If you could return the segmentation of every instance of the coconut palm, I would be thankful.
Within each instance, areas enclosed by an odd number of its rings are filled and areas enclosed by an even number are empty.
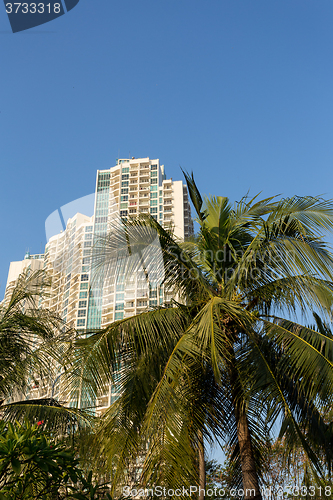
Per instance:
[[[129,471],[133,457],[141,457],[142,481],[172,485],[191,484],[193,478],[203,486],[202,448],[209,438],[228,441],[234,451],[235,479],[245,489],[244,498],[260,499],[261,450],[266,440],[268,429],[279,420],[287,451],[297,444],[302,447],[315,474],[321,475],[320,464],[314,452],[313,440],[322,445],[329,461],[331,452],[323,445],[327,427],[321,416],[322,409],[332,402],[333,374],[333,339],[284,317],[315,308],[323,314],[331,314],[333,259],[324,237],[333,228],[333,203],[320,198],[308,197],[253,199],[244,198],[232,207],[226,197],[202,198],[191,175],[185,174],[191,198],[197,214],[199,232],[192,240],[184,243],[178,242],[153,219],[124,222],[124,232],[119,231],[119,226],[97,245],[94,261],[96,268],[108,273],[108,265],[114,266],[115,256],[127,249],[133,256],[133,248],[149,237],[151,227],[157,231],[163,252],[165,275],[163,286],[178,294],[171,307],[161,307],[113,323],[105,329],[75,344],[73,380],[87,381],[86,390],[94,395],[119,376],[120,395],[104,416],[100,430],[102,450],[109,459],[117,479],[124,470]],[[142,253],[136,249],[138,267],[143,264]],[[131,259],[126,271],[133,273],[135,260]]]
[[[63,366],[64,354],[68,348],[68,342],[72,340],[74,332],[67,330],[59,317],[50,311],[39,307],[39,302],[43,294],[47,293],[49,285],[47,277],[43,271],[30,272],[20,275],[10,296],[0,303],[0,408],[2,417],[13,420],[28,418],[32,420],[46,420],[48,428],[57,429],[61,432],[77,426],[78,422],[83,420],[87,423],[87,416],[83,412],[68,408],[54,398],[51,390],[52,382],[57,378],[59,370]],[[49,394],[43,398],[33,399],[29,398],[30,390],[34,384],[36,388],[40,383],[45,385],[45,390],[49,389]]]

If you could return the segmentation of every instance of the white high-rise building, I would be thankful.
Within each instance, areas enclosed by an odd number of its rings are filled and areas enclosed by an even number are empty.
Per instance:
[[[155,289],[139,288],[136,280],[127,286],[123,283],[109,282],[103,286],[93,281],[91,255],[94,242],[107,234],[115,215],[126,218],[150,213],[164,228],[172,228],[176,237],[183,240],[193,232],[187,189],[183,182],[165,178],[164,167],[159,164],[159,160],[151,160],[147,158],[135,159],[119,159],[115,167],[97,172],[94,216],[90,217],[79,214],[68,220],[65,231],[51,238],[45,248],[44,267],[52,278],[51,296],[43,301],[43,306],[57,312],[70,326],[80,329],[93,329],[105,326],[111,322],[140,312],[149,306],[156,306],[171,300],[172,294],[163,292],[162,288]]]
[[[40,305],[58,314],[69,327],[85,330],[90,330],[106,326],[112,322],[142,312],[148,307],[154,307],[170,302],[173,295],[171,291],[166,291],[160,283],[148,283],[145,274],[139,272],[129,281],[125,281],[120,273],[105,277],[102,281],[94,279],[93,248],[97,240],[106,236],[114,220],[149,214],[165,228],[172,229],[174,234],[179,240],[183,240],[193,233],[193,226],[188,198],[187,188],[182,181],[175,181],[166,178],[163,165],[156,159],[143,158],[117,159],[117,165],[107,170],[97,170],[94,215],[90,217],[79,213],[68,220],[64,231],[50,238],[46,245],[44,255],[26,256],[25,261],[11,263],[6,292],[7,297],[21,271],[29,267],[31,270],[43,268],[51,278],[51,288]],[[107,407],[116,395],[116,390],[110,388],[110,393],[102,397],[98,404],[102,409]]]
[[[7,280],[4,299],[2,303],[4,306],[8,305],[11,296],[14,288],[20,275],[40,270],[43,268],[44,258],[44,254],[39,254],[31,255],[28,251],[25,256],[24,260],[11,262],[10,265]]]

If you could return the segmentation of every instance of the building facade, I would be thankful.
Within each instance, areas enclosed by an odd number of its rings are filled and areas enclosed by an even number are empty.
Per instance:
[[[24,260],[20,261],[11,262],[10,265],[7,280],[4,298],[2,302],[4,306],[8,305],[14,288],[20,275],[25,274],[43,269],[44,261],[44,254],[37,254],[31,255],[28,251],[25,256]]]
[[[115,166],[107,170],[97,170],[94,213],[91,217],[78,213],[68,220],[64,231],[50,238],[46,245],[44,255],[28,256],[21,262],[11,262],[5,297],[8,297],[20,273],[26,269],[44,269],[51,279],[51,288],[40,305],[59,315],[68,326],[80,330],[91,330],[106,326],[114,321],[134,315],[143,311],[148,307],[154,307],[168,303],[173,297],[172,291],[166,291],[158,280],[154,282],[147,280],[147,270],[139,269],[128,280],[119,269],[119,260],[110,266],[101,280],[94,277],[94,247],[101,239],[105,238],[121,219],[151,214],[165,229],[171,229],[178,240],[183,240],[193,234],[193,226],[187,189],[183,182],[166,179],[164,168],[157,159],[141,158],[118,159]],[[110,388],[109,394],[100,398],[99,405],[101,413],[117,395],[116,387]]]

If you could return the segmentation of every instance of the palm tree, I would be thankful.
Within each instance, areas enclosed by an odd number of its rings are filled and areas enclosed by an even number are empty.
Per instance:
[[[278,479],[275,482],[277,489],[281,488],[282,483],[288,484],[297,487],[305,486],[308,490],[308,495],[304,490],[302,494],[305,498],[309,498],[315,494],[311,492],[310,485],[314,491],[314,487],[317,478],[313,473],[312,467],[307,456],[299,442],[289,443],[287,454],[285,440],[283,439],[277,439],[267,451],[268,455],[265,460],[266,466],[266,485],[270,486],[274,477]],[[327,408],[323,408],[321,417],[322,417],[319,435],[318,430],[312,429],[311,436],[313,443],[313,449],[317,458],[321,463],[323,474],[321,485],[327,485],[332,474],[333,459],[332,454],[332,406],[327,413]],[[309,330],[315,330],[321,334],[320,339],[320,343],[317,347],[320,353],[332,360],[330,352],[330,347],[326,348],[327,340],[332,342],[333,336],[332,331],[328,323],[321,318],[315,311],[313,315],[316,324],[309,326]]]
[[[20,275],[10,296],[0,304],[0,408],[2,417],[11,420],[28,418],[32,420],[45,420],[47,426],[62,433],[75,428],[81,422],[88,422],[87,416],[84,412],[65,407],[63,403],[56,400],[52,392],[46,397],[35,399],[29,399],[28,395],[32,385],[45,384],[45,388],[51,387],[52,381],[56,379],[59,369],[63,364],[69,341],[73,340],[73,332],[66,329],[60,317],[50,311],[38,306],[42,295],[47,293],[49,285],[47,277],[43,271],[30,272],[26,272]]]
[[[315,308],[325,314],[330,314],[332,299],[333,258],[324,239],[325,233],[333,228],[333,203],[319,198],[307,197],[252,199],[244,198],[232,208],[227,197],[202,198],[191,175],[185,174],[191,198],[197,214],[198,236],[185,243],[178,242],[153,219],[124,222],[124,234],[117,228],[96,247],[95,266],[105,272],[114,264],[114,258],[126,248],[132,252],[136,235],[141,232],[137,245],[146,239],[141,235],[153,227],[158,233],[163,252],[165,275],[163,286],[177,292],[180,300],[171,307],[161,307],[116,322],[75,345],[73,381],[85,379],[92,394],[104,389],[120,373],[120,396],[103,417],[100,432],[102,452],[109,458],[117,479],[137,455],[146,457],[141,464],[143,481],[174,485],[191,484],[192,478],[204,485],[202,446],[207,439],[227,440],[234,449],[235,482],[244,487],[244,498],[261,499],[260,489],[261,450],[266,440],[267,429],[280,419],[287,451],[298,443],[303,449],[315,474],[321,475],[320,465],[313,451],[313,441],[324,443],[325,426],[320,410],[332,402],[333,374],[333,340],[310,328],[302,326],[283,317]],[[142,264],[142,253],[136,249],[138,266]],[[126,270],[133,273],[135,266],[132,259]]]

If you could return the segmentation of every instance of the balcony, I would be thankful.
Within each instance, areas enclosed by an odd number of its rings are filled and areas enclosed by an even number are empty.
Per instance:
[[[138,300],[137,303],[137,308],[146,308],[147,306],[147,301],[145,300]]]

